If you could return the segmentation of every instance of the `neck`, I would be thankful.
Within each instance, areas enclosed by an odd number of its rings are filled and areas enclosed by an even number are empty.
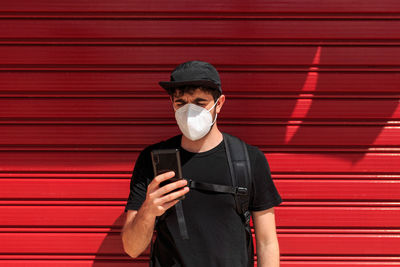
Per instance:
[[[193,141],[187,138],[183,135],[182,134],[181,147],[190,152],[196,153],[205,152],[212,149],[218,145],[223,139],[222,133],[219,130],[216,124],[217,123],[215,123],[208,134],[199,140]]]

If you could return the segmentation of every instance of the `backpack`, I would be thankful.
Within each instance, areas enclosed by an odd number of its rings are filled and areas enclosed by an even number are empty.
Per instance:
[[[245,142],[238,138],[223,132],[226,154],[231,176],[232,186],[198,182],[192,180],[188,180],[188,187],[191,189],[196,189],[214,192],[232,194],[235,200],[236,211],[241,218],[245,227],[246,235],[248,258],[248,266],[254,266],[254,247],[250,224],[250,220],[251,214],[248,208],[250,200],[251,180],[251,166],[247,149]],[[183,212],[182,204],[180,200],[175,206],[177,218],[182,239],[189,239]],[[156,223],[164,218],[162,216],[156,219]],[[153,241],[151,247],[151,256],[153,253]],[[177,136],[170,139],[177,138]]]

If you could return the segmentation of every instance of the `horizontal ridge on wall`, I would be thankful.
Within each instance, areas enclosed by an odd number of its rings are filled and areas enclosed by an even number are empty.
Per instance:
[[[263,122],[259,124],[245,124],[235,123],[229,124],[221,123],[221,130],[237,135],[251,144],[261,147],[267,151],[269,146],[275,151],[280,148],[287,149],[293,147],[305,151],[317,148],[333,148],[332,151],[358,149],[374,152],[385,152],[384,149],[397,149],[400,145],[400,127],[389,123],[382,125],[354,125],[350,122],[346,125],[322,125],[317,122],[301,125],[301,123],[291,125],[287,123],[280,125],[275,125]],[[178,134],[177,125],[172,121],[168,124],[126,124],[106,125],[96,124],[92,125],[78,124],[64,124],[60,122],[52,124],[9,124],[0,124],[1,137],[0,144],[4,149],[15,147],[20,149],[38,147],[49,148],[53,145],[55,149],[65,148],[88,149],[88,148],[125,150],[130,151],[136,151],[148,144],[167,139],[166,137]],[[342,133],[340,137],[336,136],[338,132]],[[268,136],[267,141],[264,136]]]
[[[132,173],[134,161],[138,156],[139,152],[125,151],[81,151],[72,149],[68,151],[0,151],[0,159],[2,163],[1,173],[35,173],[44,174],[48,173],[52,174],[56,173],[75,174],[96,174],[100,175],[107,174],[125,174]],[[400,166],[400,153],[350,152],[351,153],[331,151],[322,153],[314,152],[300,152],[295,153],[275,152],[268,152],[266,156],[271,167],[271,171],[275,174],[305,174],[322,175],[326,174],[333,175],[350,175],[355,174],[382,175],[382,177],[390,177],[390,175],[396,177],[400,174],[398,166]]]
[[[400,7],[398,1],[394,0],[357,0],[350,2],[343,0],[334,0],[322,1],[314,0],[308,1],[306,5],[295,0],[288,0],[284,2],[276,2],[252,1],[251,5],[246,2],[240,1],[223,0],[218,2],[207,0],[200,3],[194,2],[189,5],[183,0],[175,0],[167,2],[160,0],[152,1],[151,3],[125,0],[119,0],[111,2],[104,0],[92,0],[83,2],[78,0],[58,1],[44,0],[35,4],[28,0],[17,0],[5,3],[1,8],[1,12],[7,12],[11,13],[16,12],[153,12],[185,12],[189,13],[194,12],[234,12],[257,13],[262,12],[285,13],[322,13],[326,14],[335,13],[351,13],[358,14],[362,13],[383,14],[396,14],[400,13]]]
[[[392,234],[400,232],[400,202],[390,201],[384,202],[364,201],[365,206],[359,205],[363,202],[358,201],[348,202],[341,206],[340,201],[320,201],[318,206],[312,201],[302,203],[291,201],[290,196],[281,205],[275,208],[277,226],[284,233],[296,232],[319,233],[343,233],[354,234],[373,233]],[[107,203],[100,206],[100,201],[92,200],[63,200],[57,201],[49,199],[46,205],[45,200],[28,200],[1,200],[2,224],[2,231],[14,231],[19,227],[23,231],[36,232],[57,231],[71,231],[75,228],[87,228],[91,227],[106,228],[121,228],[124,223],[124,206],[123,201],[113,201],[102,201]],[[92,230],[79,230],[90,232]],[[59,229],[50,229],[54,227]]]
[[[51,178],[40,178],[33,176],[28,178],[18,177],[5,177],[0,174],[0,192],[1,200],[21,200],[25,199],[36,200],[63,200],[125,200],[129,192],[130,174],[123,178],[72,178],[62,178],[55,175]],[[283,196],[286,201],[292,200],[303,201],[333,201],[337,200],[350,201],[400,201],[400,179],[386,177],[386,179],[377,177],[373,180],[358,179],[358,180],[349,179],[325,178],[316,179],[311,177],[306,179],[286,178],[280,178],[273,175],[275,184]]]
[[[149,46],[108,46],[86,45],[81,46],[65,45],[56,46],[46,45],[31,46],[3,45],[0,54],[2,61],[0,66],[3,70],[8,68],[45,67],[61,68],[65,67],[76,68],[145,68],[153,68],[158,66],[172,68],[180,62],[188,60],[188,55],[192,58],[199,58],[203,60],[210,61],[217,67],[226,67],[245,70],[269,68],[302,67],[328,68],[360,70],[370,68],[400,68],[400,47],[395,45],[391,46],[330,46],[326,47],[310,46],[254,46],[228,47],[206,46],[201,49],[188,46],[155,47]],[[240,55],[234,65],[228,64],[227,59],[230,56]]]
[[[352,94],[361,96],[374,94],[383,96],[384,94],[399,96],[399,88],[400,72],[385,72],[369,70],[365,72],[333,72],[313,70],[306,68],[299,72],[274,70],[270,72],[249,72],[229,71],[219,67],[221,76],[223,90],[229,98],[231,94],[240,94],[243,98],[244,91],[249,92],[258,97],[265,95],[298,93],[313,93],[316,97],[324,94],[345,95]],[[158,70],[153,72],[144,70],[132,71],[45,71],[25,71],[21,70],[11,71],[0,71],[0,84],[1,88],[0,97],[15,93],[15,97],[42,93],[53,95],[64,94],[75,95],[83,92],[88,95],[95,95],[106,93],[111,97],[117,94],[132,94],[132,96],[157,97],[163,96],[166,100],[165,91],[158,85],[158,81],[168,80],[170,69],[162,71]],[[313,83],[307,83],[307,77],[314,76],[318,73],[318,79]]]
[[[291,123],[296,124],[296,120],[300,120],[304,123],[319,125],[333,125],[347,122],[372,125],[395,124],[396,120],[400,120],[400,95],[369,96],[359,97],[355,95],[335,95],[315,96],[311,94],[301,94],[297,97],[290,95],[264,95],[257,93],[249,94],[245,97],[227,94],[220,122],[226,124],[233,123],[286,124]],[[58,124],[75,122],[79,124],[83,121],[89,121],[108,124],[112,122],[116,124],[163,124],[167,125],[175,122],[173,110],[168,95],[159,96],[139,97],[132,96],[126,97],[101,97],[63,96],[53,95],[49,97],[40,96],[30,97],[23,95],[16,97],[0,97],[1,124],[14,120],[18,121],[22,124],[43,120],[43,122],[51,120]]]
[[[282,233],[277,235],[281,246],[281,256],[290,255],[296,256],[300,254],[320,256],[330,255],[335,256],[398,256],[398,248],[400,244],[400,239],[397,235],[386,234],[287,234]],[[0,233],[0,248],[4,254],[36,254],[40,251],[40,254],[81,254],[114,255],[124,255],[123,252],[120,233]],[[18,242],[23,238],[24,242]],[[300,245],[306,243],[308,246]]]
[[[122,201],[116,200],[31,200],[2,200],[2,205],[11,206],[80,206],[117,206],[124,207],[126,204],[126,199]],[[284,201],[282,206],[301,207],[396,207],[400,206],[400,202],[392,201],[298,201],[294,200],[292,201]]]
[[[73,17],[69,19],[57,18],[49,19],[21,18],[5,19],[0,15],[1,20],[4,27],[0,29],[0,43],[5,44],[17,43],[22,44],[72,44],[127,44],[170,45],[174,43],[188,45],[193,44],[200,45],[215,44],[235,45],[252,44],[257,45],[280,44],[306,44],[331,45],[335,44],[370,45],[387,45],[400,43],[400,34],[397,30],[400,26],[400,15],[395,19],[382,17],[378,18],[364,19],[350,16],[346,19],[341,19],[328,17],[318,18],[307,18],[285,19],[285,17],[273,18],[262,18],[250,16],[246,19],[226,17],[222,15],[214,18],[209,16],[203,20],[190,17],[186,18],[168,19],[151,15],[150,19],[116,19],[119,17],[84,19]],[[182,24],[190,24],[191,28],[181,27]],[[243,30],[239,38],[236,34],[239,30]],[[181,29],[179,31],[173,30],[177,28]]]

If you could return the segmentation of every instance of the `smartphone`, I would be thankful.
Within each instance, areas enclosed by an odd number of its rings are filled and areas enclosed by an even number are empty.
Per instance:
[[[167,180],[160,183],[160,187],[170,183],[178,180],[183,179],[181,166],[179,149],[159,149],[151,151],[151,155],[154,173],[155,177],[156,176],[169,171],[174,171],[175,177]],[[184,196],[178,198],[179,200],[184,199]],[[181,189],[177,189],[170,192],[173,192]]]

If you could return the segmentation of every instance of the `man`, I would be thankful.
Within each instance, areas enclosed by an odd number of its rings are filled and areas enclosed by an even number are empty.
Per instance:
[[[224,137],[217,125],[217,116],[221,111],[225,101],[218,72],[211,64],[200,61],[189,61],[178,66],[171,74],[171,81],[158,83],[169,93],[177,123],[183,134],[145,148],[138,157],[132,176],[129,198],[125,209],[127,216],[122,232],[122,239],[125,252],[133,258],[139,256],[151,242],[154,229],[156,229],[157,235],[151,255],[151,266],[166,266],[211,267],[215,266],[238,267],[253,266],[252,257],[248,254],[245,226],[235,207],[235,201],[233,195],[210,192],[188,188],[187,180],[222,185],[231,185],[231,178],[225,150]],[[279,249],[275,226],[274,207],[280,204],[282,200],[273,183],[267,161],[263,153],[254,146],[246,145],[251,165],[252,183],[250,190],[249,205],[255,229],[258,267],[279,267]],[[160,187],[160,183],[174,177],[174,172],[165,173],[154,177],[150,153],[154,149],[161,148],[180,148],[183,175],[185,179]],[[185,239],[180,234],[180,220],[176,210],[181,204],[189,238]],[[176,199],[184,195],[186,197],[178,204]]]

